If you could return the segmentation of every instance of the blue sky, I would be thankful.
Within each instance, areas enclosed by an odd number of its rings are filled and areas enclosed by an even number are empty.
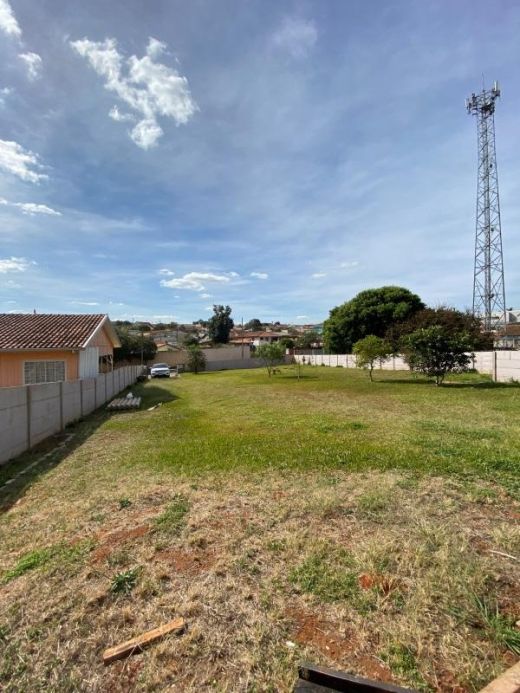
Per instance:
[[[517,2],[329,0],[286,2],[278,0],[113,0],[0,0],[0,311],[107,312],[114,318],[191,321],[210,314],[212,303],[230,303],[234,317],[297,322],[323,321],[331,308],[366,288],[397,283],[416,291],[428,304],[448,303],[462,308],[471,305],[476,178],[476,124],[463,107],[466,95],[499,78],[504,95],[497,105],[496,121],[507,305],[520,307],[520,127],[520,6]]]

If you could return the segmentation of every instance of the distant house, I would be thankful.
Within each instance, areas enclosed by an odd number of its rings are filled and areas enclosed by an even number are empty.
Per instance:
[[[121,345],[112,323],[106,315],[26,314],[0,314],[0,387],[11,387],[29,384],[75,380],[81,378],[93,377],[113,367],[113,350]]]

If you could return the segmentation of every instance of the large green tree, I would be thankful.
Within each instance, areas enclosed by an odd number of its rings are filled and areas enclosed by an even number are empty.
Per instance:
[[[493,349],[493,338],[491,334],[482,331],[482,325],[480,319],[472,314],[469,310],[462,311],[443,305],[435,308],[426,308],[417,312],[405,321],[392,326],[387,333],[387,337],[396,352],[399,344],[406,335],[414,332],[419,329],[424,329],[434,326],[442,326],[448,333],[455,334],[465,333],[473,350],[485,351]]]
[[[244,325],[244,330],[258,331],[262,331],[263,329],[263,324],[258,318],[254,318],[250,320]]]
[[[327,349],[333,353],[350,353],[354,344],[361,339],[369,335],[384,337],[392,326],[408,319],[415,313],[425,307],[419,296],[405,288],[396,286],[385,286],[379,288],[362,291],[349,301],[332,309],[329,317],[324,324],[324,342]]]
[[[231,330],[234,325],[234,320],[230,317],[232,309],[228,306],[218,305],[213,305],[213,315],[208,322],[208,335],[211,341],[216,344],[223,344],[228,343]]]

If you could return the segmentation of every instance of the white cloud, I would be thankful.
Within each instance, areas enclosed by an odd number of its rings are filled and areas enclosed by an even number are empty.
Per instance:
[[[27,70],[27,75],[29,80],[33,81],[40,77],[41,73],[42,64],[42,60],[40,56],[33,52],[29,52],[25,53],[21,53],[18,57],[25,63]]]
[[[212,297],[212,294],[207,293],[204,293],[200,295],[202,299],[207,299]]]
[[[0,106],[4,106],[6,101],[6,97],[7,97],[13,92],[13,88],[5,87],[0,89]]]
[[[13,141],[0,140],[0,168],[21,178],[22,180],[37,183],[48,178],[47,175],[40,173],[32,169],[41,169],[42,167],[39,161],[39,156],[30,151],[25,149],[20,145]]]
[[[313,20],[305,20],[300,18],[286,17],[279,28],[274,34],[272,39],[275,46],[287,51],[293,58],[301,58],[306,56],[316,43],[317,39],[317,30]]]
[[[93,302],[87,301],[71,301],[70,303],[75,305],[90,306],[96,306],[101,305],[97,302],[91,301]]]
[[[262,272],[251,272],[250,275],[252,277],[264,280],[268,279],[269,276],[268,273]]]
[[[204,291],[205,286],[202,282],[215,283],[228,283],[233,278],[239,275],[235,272],[231,272],[224,274],[203,273],[195,272],[190,272],[179,278],[167,280],[161,280],[160,284],[165,287],[172,288],[177,288],[198,291]]]
[[[15,207],[21,209],[22,213],[30,216],[34,216],[38,214],[53,216],[61,216],[61,213],[43,204],[31,203],[18,203],[10,202],[3,198],[0,198],[0,205]]]
[[[115,104],[110,110],[108,116],[117,122],[131,122],[135,121],[135,117],[131,114],[127,113],[121,113]]]
[[[8,35],[20,38],[22,32],[10,5],[8,0],[0,0],[0,30],[1,30]]]
[[[173,276],[175,273],[169,269],[163,268],[159,270],[159,274],[162,275],[169,276]]]
[[[18,289],[22,288],[22,285],[12,280],[8,280],[4,282],[3,281],[2,286],[3,288],[12,289]]]
[[[24,272],[28,270],[31,265],[35,265],[36,263],[25,258],[21,257],[9,257],[11,258],[0,259],[0,273],[4,274],[10,272]]]
[[[315,279],[322,278],[327,276],[327,273],[319,272],[311,274],[313,275],[310,276]]]
[[[297,320],[308,319],[308,316],[306,315],[300,315],[296,316],[296,318]]]
[[[353,268],[359,265],[359,262],[357,261],[353,261],[349,262],[341,262],[340,265],[341,268]]]
[[[149,39],[146,55],[139,59],[135,54],[126,59],[118,50],[117,41],[111,37],[100,43],[86,39],[70,42],[71,47],[80,55],[87,59],[97,74],[105,79],[105,89],[115,92],[120,99],[142,117],[129,134],[132,140],[143,149],[147,149],[155,145],[164,132],[157,121],[158,116],[171,117],[177,125],[187,123],[197,110],[197,106],[191,95],[187,79],[174,69],[155,60],[167,49],[165,44],[153,38]],[[128,119],[112,109],[109,116],[116,120]]]
[[[149,57],[153,60],[159,57],[162,53],[166,52],[167,44],[159,40],[149,36],[149,41],[146,52]]]

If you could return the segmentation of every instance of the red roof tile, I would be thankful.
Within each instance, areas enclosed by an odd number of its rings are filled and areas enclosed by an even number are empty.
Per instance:
[[[0,350],[37,349],[75,349],[82,348],[107,316],[101,314],[87,315],[53,314],[0,314]]]

